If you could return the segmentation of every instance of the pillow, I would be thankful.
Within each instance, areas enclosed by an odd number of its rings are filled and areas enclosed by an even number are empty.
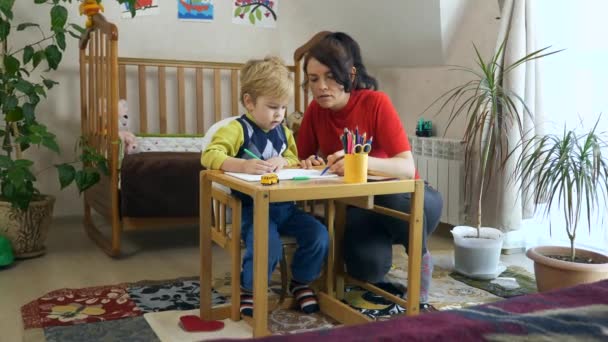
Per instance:
[[[202,139],[201,151],[204,151],[209,143],[210,143],[214,134],[222,127],[228,124],[232,121],[235,120],[241,116],[230,116],[232,117],[225,118],[215,123],[209,128],[205,134]]]
[[[205,134],[202,139],[201,151],[204,152],[207,146],[211,141],[215,133],[222,127],[228,124],[232,121],[240,117],[241,116],[230,116],[232,117],[225,118],[215,123],[209,128]],[[213,181],[212,186],[222,190],[228,193],[232,193],[229,188],[214,182]],[[231,209],[227,213],[226,223],[231,223]]]

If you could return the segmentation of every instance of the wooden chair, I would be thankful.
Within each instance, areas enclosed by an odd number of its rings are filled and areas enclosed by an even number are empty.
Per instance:
[[[212,190],[212,202],[213,210],[212,231],[211,233],[212,241],[222,248],[229,251],[231,262],[231,320],[240,320],[240,288],[241,258],[241,249],[244,248],[241,237],[241,221],[242,205],[240,199],[230,194],[223,189],[214,187]],[[279,301],[279,305],[283,304],[288,292],[288,271],[285,248],[298,246],[295,238],[286,236],[281,236],[283,247],[282,257],[279,265],[281,277],[281,292]]]

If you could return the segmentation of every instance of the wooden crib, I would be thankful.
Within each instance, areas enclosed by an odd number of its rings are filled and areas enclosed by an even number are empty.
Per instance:
[[[80,42],[80,83],[82,135],[93,148],[107,157],[110,174],[84,193],[84,225],[89,236],[109,255],[118,256],[121,252],[121,237],[123,231],[143,228],[194,225],[198,223],[198,212],[191,215],[166,217],[162,215],[141,217],[131,215],[127,212],[121,212],[121,176],[119,150],[118,99],[127,99],[130,107],[138,107],[136,111],[129,112],[132,122],[138,123],[139,129],[130,128],[138,133],[173,134],[204,134],[211,124],[223,118],[222,114],[239,115],[239,71],[242,64],[234,63],[132,58],[119,57],[118,46],[118,30],[100,14],[93,17],[93,26],[87,29]],[[289,68],[293,71],[296,92],[293,110],[303,112],[303,103],[308,103],[308,94],[302,91],[300,85],[302,81],[300,63],[304,46],[296,52],[298,62]],[[103,235],[92,219],[92,209],[111,223],[110,238]],[[198,181],[191,187],[198,189]],[[129,81],[137,86],[129,86]]]

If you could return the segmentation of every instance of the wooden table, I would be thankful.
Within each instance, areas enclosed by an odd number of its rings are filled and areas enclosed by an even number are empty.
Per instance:
[[[340,322],[346,324],[355,324],[370,321],[368,317],[340,301],[343,296],[345,278],[349,281],[378,293],[393,300],[407,308],[407,315],[415,315],[419,313],[419,303],[424,185],[423,180],[396,180],[358,184],[345,184],[342,177],[336,178],[315,179],[304,181],[282,181],[278,184],[267,186],[254,182],[247,182],[215,170],[201,171],[200,184],[200,262],[201,266],[200,293],[200,314],[202,319],[224,319],[229,317],[229,310],[211,307],[212,261],[211,222],[212,218],[212,181],[251,196],[254,204],[254,275],[253,292],[254,296],[253,333],[254,337],[267,335],[268,303],[268,216],[270,203],[278,202],[308,200],[328,200],[328,225],[330,240],[324,288],[317,293],[321,311]],[[410,222],[407,293],[407,301],[391,295],[367,283],[360,282],[345,275],[341,247],[347,205],[353,205],[378,211]],[[373,201],[374,195],[394,194],[412,192],[411,211],[410,215],[375,205]],[[334,216],[336,224],[334,233]]]

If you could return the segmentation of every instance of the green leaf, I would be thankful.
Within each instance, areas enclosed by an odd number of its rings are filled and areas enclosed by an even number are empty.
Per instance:
[[[15,85],[15,89],[19,90],[20,91],[25,94],[29,94],[30,93],[34,90],[34,86],[29,82],[23,79],[20,79]]]
[[[15,122],[19,121],[23,119],[23,111],[21,107],[15,107],[15,108],[7,113],[6,112],[5,120],[8,122]]]
[[[37,94],[33,93],[29,95],[29,102],[33,104],[33,105],[37,105],[39,103],[40,99],[40,98]]]
[[[33,134],[28,137],[29,142],[33,144],[38,145],[42,142],[42,137],[38,135]]]
[[[27,169],[34,165],[33,161],[25,159],[18,159],[13,163],[18,167]]]
[[[66,46],[66,37],[64,32],[57,32],[55,37],[57,44],[61,50],[65,50]]]
[[[0,11],[9,19],[13,19],[13,15],[12,10],[14,3],[15,0],[0,0]]]
[[[56,45],[48,45],[45,50],[45,54],[49,68],[56,70],[61,60],[62,56],[62,54]]]
[[[7,97],[3,105],[3,110],[6,112],[13,110],[18,104],[18,100],[16,96],[15,95],[11,95]]]
[[[4,64],[6,72],[10,75],[14,75],[19,69],[20,68],[20,64],[19,60],[14,57],[10,55],[5,55],[4,58]]]
[[[40,27],[40,25],[35,23],[22,23],[18,25],[17,28],[18,31],[22,31],[29,27]]]
[[[30,103],[24,103],[22,107],[24,118],[27,121],[33,121],[35,118],[35,110],[34,112],[35,106]]]
[[[35,0],[33,1],[37,4],[41,4],[46,2],[48,0]]]
[[[13,161],[9,157],[4,155],[0,155],[0,168],[8,168],[12,166],[13,165]]]
[[[10,23],[6,21],[4,21],[1,17],[0,20],[0,40],[5,41],[8,36],[10,32]]]
[[[81,37],[81,34],[80,33],[76,33],[71,31],[67,31],[69,35],[70,34],[73,38],[78,39],[82,38]]]
[[[51,13],[51,29],[54,31],[59,31],[63,30],[64,26],[66,25],[68,13],[67,9],[63,6],[59,5],[55,5],[51,10],[50,15]]]
[[[59,84],[59,83],[50,79],[43,79],[43,84],[50,90],[54,85]]]
[[[81,34],[85,32],[86,29],[83,27],[76,24],[71,23],[71,24],[68,25],[68,26],[73,28]]]
[[[66,164],[61,164],[59,165],[55,165],[56,169],[57,167],[59,181],[60,183],[61,189],[63,189],[71,184],[74,180],[76,174],[76,170],[75,169],[72,165]]]
[[[243,9],[242,7],[237,7],[234,12],[234,17],[236,17],[240,15]]]
[[[26,69],[23,67],[21,67],[20,69],[20,73],[21,72],[27,75],[27,77],[30,77],[30,72]]]
[[[31,45],[27,45],[24,49],[23,56],[23,63],[24,65],[28,63],[32,58],[35,52],[32,46]]]
[[[60,152],[59,146],[56,141],[55,137],[51,137],[47,136],[42,138],[42,145],[55,152],[58,153]]]
[[[46,55],[44,50],[38,50],[40,51],[36,51],[33,56],[33,67],[36,68],[40,63],[43,59],[46,59]]]
[[[251,12],[248,17],[250,22],[252,23],[250,24],[255,24],[255,17],[253,12]]]
[[[42,96],[46,97],[46,92],[43,86],[39,85],[36,85],[34,88],[35,93]]]
[[[258,8],[255,12],[256,16],[258,20],[262,20],[262,13],[260,9]]]
[[[252,5],[247,5],[249,6],[244,7],[244,9],[243,13],[249,13],[250,9],[251,11]]]
[[[85,170],[79,170],[76,174],[75,180],[78,188],[81,193],[95,184],[99,181],[100,177],[99,173],[93,171]]]

